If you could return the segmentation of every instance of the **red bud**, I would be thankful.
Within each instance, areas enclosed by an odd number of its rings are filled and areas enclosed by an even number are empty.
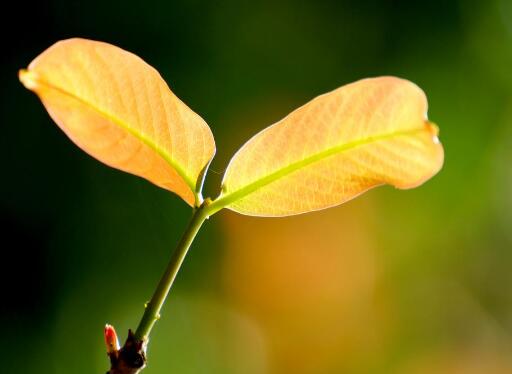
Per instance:
[[[116,332],[113,326],[106,324],[105,326],[104,333],[105,341],[107,349],[107,354],[109,355],[118,351],[120,348],[119,340],[118,340]]]

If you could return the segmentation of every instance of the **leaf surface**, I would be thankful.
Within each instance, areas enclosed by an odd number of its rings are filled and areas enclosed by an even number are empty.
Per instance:
[[[222,193],[214,204],[243,214],[261,216],[286,216],[322,209],[340,204],[375,186],[389,184],[401,189],[406,189],[418,186],[437,173],[442,168],[444,153],[437,137],[438,128],[426,119],[427,101],[424,93],[419,87],[408,81],[393,77],[381,77],[361,80],[320,96],[294,111],[282,120],[255,135],[232,158],[223,179]]]
[[[205,172],[215,152],[214,139],[208,126],[200,116],[195,113],[173,94],[158,72],[136,55],[106,43],[76,38],[58,42],[38,56],[29,66],[27,70],[20,70],[20,79],[24,85],[38,95],[52,118],[71,140],[86,152],[109,166],[140,176],[163,188],[176,193],[192,206],[200,203],[200,192]]]

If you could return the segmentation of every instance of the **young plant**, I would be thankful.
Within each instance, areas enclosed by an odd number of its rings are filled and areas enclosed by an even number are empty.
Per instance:
[[[135,332],[130,331],[125,345],[120,349],[115,330],[108,324],[105,329],[105,339],[111,363],[110,374],[138,373],[146,364],[146,349],[150,334],[178,271],[194,238],[206,219],[225,208],[247,215],[279,217],[305,213],[338,205],[377,185],[388,184],[404,190],[418,186],[438,172],[443,165],[443,149],[437,138],[438,128],[426,119],[427,101],[422,89],[409,81],[393,77],[383,77],[364,79],[319,96],[253,137],[233,156],[224,175],[220,194],[216,199],[202,198],[202,186],[209,165],[215,153],[215,145],[212,133],[205,121],[174,95],[156,70],[132,53],[106,43],[76,38],[58,42],[38,56],[19,76],[22,83],[38,95],[52,118],[71,140],[86,152],[109,166],[137,175],[180,196],[193,210],[192,218],[146,308]]]

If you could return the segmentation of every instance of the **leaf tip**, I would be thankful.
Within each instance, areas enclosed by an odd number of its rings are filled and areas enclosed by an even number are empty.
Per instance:
[[[427,130],[430,134],[432,138],[433,143],[436,144],[440,144],[439,135],[439,127],[434,123],[429,121],[425,121],[425,126]]]
[[[18,73],[18,77],[22,84],[28,89],[34,91],[37,87],[38,86],[36,73],[32,71],[25,69],[20,69]]]

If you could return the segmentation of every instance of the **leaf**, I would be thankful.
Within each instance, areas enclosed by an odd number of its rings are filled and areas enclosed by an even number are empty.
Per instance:
[[[437,138],[438,128],[426,119],[427,101],[423,91],[411,82],[393,77],[381,77],[361,80],[320,96],[294,111],[282,120],[258,133],[237,152],[230,162],[223,180],[222,193],[215,203],[217,209],[224,207],[243,214],[261,216],[287,216],[322,209],[340,204],[375,186],[389,184],[401,189],[413,188],[421,184],[438,172],[443,165],[443,149]]]
[[[21,70],[19,76],[22,83],[39,96],[52,118],[71,140],[86,152],[109,166],[140,176],[163,188],[176,193],[190,205],[199,205],[202,199],[200,193],[206,169],[215,153],[214,140],[208,124],[175,96],[157,71],[137,56],[107,43],[76,38],[58,42],[42,53],[29,65],[28,70]]]

